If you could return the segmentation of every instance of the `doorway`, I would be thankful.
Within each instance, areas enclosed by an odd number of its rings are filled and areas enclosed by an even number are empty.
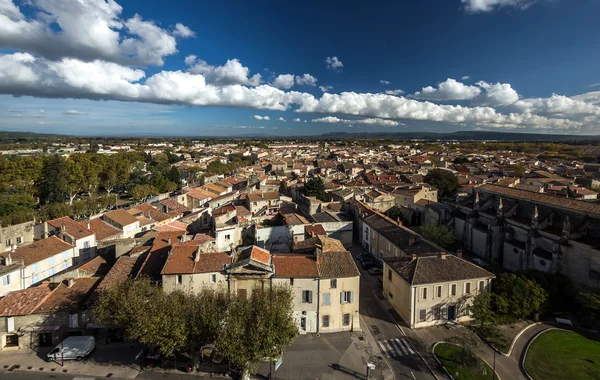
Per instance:
[[[455,319],[456,306],[454,305],[448,305],[448,320],[450,320],[450,321]]]
[[[44,333],[39,333],[38,336],[38,343],[39,347],[47,347],[52,346],[52,333],[46,333],[48,332]]]
[[[306,317],[302,317],[300,321],[301,332],[302,331],[306,331]]]

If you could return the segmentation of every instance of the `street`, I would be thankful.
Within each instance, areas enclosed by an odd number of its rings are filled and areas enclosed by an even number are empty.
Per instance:
[[[382,357],[389,365],[394,374],[396,380],[406,379],[429,380],[434,379],[426,365],[418,355],[412,341],[404,335],[398,326],[394,323],[387,310],[383,308],[374,295],[374,291],[381,287],[377,279],[378,276],[372,275],[362,268],[360,262],[356,259],[356,255],[364,250],[360,245],[353,245],[352,253],[361,272],[360,309],[363,330],[369,329],[382,352]]]

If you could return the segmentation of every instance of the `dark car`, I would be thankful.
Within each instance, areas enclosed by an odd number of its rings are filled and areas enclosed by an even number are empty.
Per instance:
[[[376,264],[372,261],[368,261],[364,260],[366,261],[361,261],[361,264],[364,269],[367,270],[374,267],[375,265]]]

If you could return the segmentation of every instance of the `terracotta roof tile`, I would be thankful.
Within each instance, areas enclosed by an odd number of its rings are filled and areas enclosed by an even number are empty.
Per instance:
[[[0,316],[5,317],[27,315],[31,313],[51,294],[55,287],[47,281],[38,286],[18,291],[12,292],[0,300]]]
[[[332,278],[353,277],[360,276],[360,273],[350,253],[350,252],[344,250],[337,252],[333,251],[325,252],[317,251],[317,261],[319,276],[325,278]]]
[[[123,256],[119,257],[109,272],[102,280],[98,286],[96,291],[100,291],[110,289],[121,284],[131,277],[136,276],[136,267],[140,265],[144,258],[143,254],[142,256],[136,257]]]
[[[166,199],[159,202],[160,204],[165,206],[170,210],[175,211],[180,214],[183,214],[187,212],[192,211],[191,210],[183,205],[182,205],[173,199]]]
[[[85,304],[98,283],[99,283],[101,279],[97,277],[89,277],[87,278],[80,278],[74,279],[74,283],[70,288],[68,285],[68,280],[59,283],[50,296],[45,299],[35,310],[34,313],[44,313],[62,311],[79,311],[85,308]]]
[[[161,272],[162,275],[185,274],[219,272],[223,270],[224,266],[231,263],[231,258],[224,252],[218,252],[200,253],[199,261],[194,261],[198,247],[193,245],[178,245],[171,248],[171,252],[168,256],[164,266]]]
[[[23,261],[26,266],[33,264],[73,248],[73,246],[55,236],[51,236],[51,237],[18,247],[11,255],[12,259],[15,260]],[[0,257],[4,258],[8,256],[8,251],[0,255]]]
[[[76,221],[67,216],[51,220],[46,223],[59,230],[63,227],[65,228],[65,232],[72,236],[76,239],[79,239],[93,235],[94,233],[92,230],[88,229],[86,225],[82,223]]]
[[[319,273],[317,269],[317,263],[315,255],[283,254],[277,254],[273,256],[273,264],[276,277],[307,277],[314,278],[319,277]]]
[[[159,210],[153,206],[147,203],[143,203],[136,206],[134,207],[137,209],[141,210],[146,218],[150,218],[155,221],[160,222],[171,218],[166,214]]]
[[[250,254],[250,258],[263,263],[266,264],[270,264],[271,260],[271,255],[269,251],[265,249],[255,246],[253,246],[251,251]]]
[[[102,240],[115,238],[121,234],[121,231],[117,229],[106,223],[99,218],[89,220],[90,225],[90,229],[96,234],[96,239],[101,242]]]
[[[103,215],[104,218],[107,218],[115,222],[121,226],[125,226],[133,224],[137,222],[137,219],[125,210],[121,209],[110,211]]]

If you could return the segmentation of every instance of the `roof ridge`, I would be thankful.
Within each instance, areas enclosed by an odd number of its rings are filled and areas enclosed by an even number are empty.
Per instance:
[[[416,256],[414,260],[415,262],[415,267],[413,273],[413,275],[411,281],[411,285],[414,285],[416,275],[417,271],[418,264],[420,259],[419,256]]]
[[[55,291],[61,286],[66,286],[61,282],[53,289],[28,313],[30,314],[34,313]],[[48,281],[47,285],[49,286],[50,284]]]

